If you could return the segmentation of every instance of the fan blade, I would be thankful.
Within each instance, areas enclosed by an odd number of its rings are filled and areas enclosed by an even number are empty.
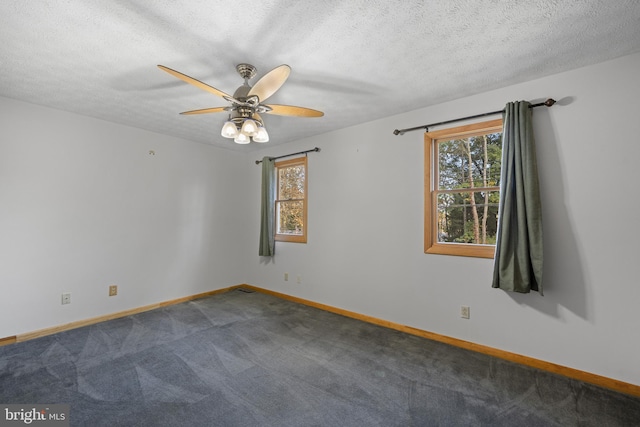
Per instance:
[[[320,111],[303,107],[284,105],[270,104],[265,106],[272,110],[266,112],[270,114],[288,116],[311,117],[321,117],[325,114]]]
[[[289,76],[291,69],[287,64],[283,64],[270,71],[257,81],[255,85],[251,89],[248,94],[248,96],[258,96],[260,102],[262,102],[272,95],[282,86]]]
[[[214,94],[221,97],[227,97],[232,98],[227,94],[219,90],[218,89],[200,81],[177,71],[162,65],[158,65],[159,68],[164,71],[182,80],[199,88]]]
[[[182,115],[194,115],[199,114],[216,113],[226,111],[230,108],[228,107],[212,107],[214,108],[209,108],[196,110],[192,110],[179,113]]]

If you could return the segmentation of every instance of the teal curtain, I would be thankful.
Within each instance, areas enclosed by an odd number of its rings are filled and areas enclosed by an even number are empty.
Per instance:
[[[532,112],[528,101],[507,103],[503,119],[503,146],[500,201],[498,223],[498,232],[494,264],[493,287],[515,292],[528,293],[532,290],[537,291],[542,295],[543,250],[542,219],[536,155],[532,124]]]
[[[273,159],[269,157],[262,158],[262,175],[261,198],[261,222],[260,235],[259,256],[273,256],[275,252],[274,214],[275,208],[275,168]]]

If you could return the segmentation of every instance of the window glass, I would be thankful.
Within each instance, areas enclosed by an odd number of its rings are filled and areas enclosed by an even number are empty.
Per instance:
[[[306,243],[306,227],[307,181],[306,177],[307,169],[307,164],[306,157],[301,158],[292,159],[276,163],[278,183],[277,184],[277,192],[275,205],[276,229],[276,240]]]
[[[445,254],[487,257],[493,257],[497,231],[497,219],[500,191],[500,171],[502,151],[502,120],[486,122],[426,133],[425,138],[425,252]]]

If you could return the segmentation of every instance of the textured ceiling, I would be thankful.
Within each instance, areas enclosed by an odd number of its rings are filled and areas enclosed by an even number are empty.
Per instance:
[[[243,82],[234,67],[245,61],[258,67],[258,77],[284,62],[293,68],[287,83],[266,103],[298,105],[326,112],[322,119],[262,115],[274,145],[521,82],[640,51],[640,1],[626,0],[446,0],[251,1],[171,0],[53,0],[47,1],[1,0],[0,5],[0,95],[230,149],[249,151],[263,145],[240,146],[219,136],[225,113],[180,117],[180,111],[227,105],[225,100],[183,82],[155,67],[164,64],[231,94]]]

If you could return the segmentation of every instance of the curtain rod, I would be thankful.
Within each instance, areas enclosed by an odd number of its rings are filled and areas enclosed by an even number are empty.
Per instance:
[[[393,135],[402,135],[406,132],[412,131],[420,129],[425,129],[425,132],[428,132],[430,126],[431,127],[465,120],[503,113],[504,109],[480,114],[445,121],[411,128],[403,129],[399,130],[397,129],[393,131]],[[555,99],[550,98],[545,101],[540,103],[530,105],[530,108],[542,106],[550,107],[556,103]]]
[[[270,157],[270,160],[280,159],[281,158],[293,156],[301,154],[305,154],[311,152],[319,152],[321,148],[316,147],[315,148],[308,150],[279,156],[275,157]],[[256,164],[260,164],[263,160],[256,160],[255,162]]]

